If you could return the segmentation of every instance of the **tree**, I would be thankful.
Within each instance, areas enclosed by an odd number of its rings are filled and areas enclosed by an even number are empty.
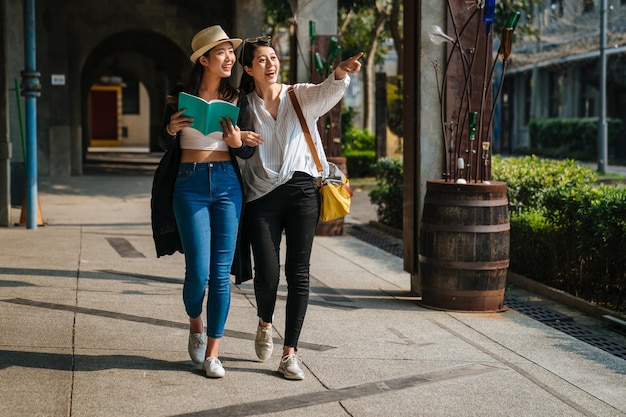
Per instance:
[[[343,23],[339,31],[345,56],[352,56],[361,51],[364,51],[362,72],[363,86],[363,126],[374,132],[374,101],[375,67],[377,63],[382,63],[384,58],[383,52],[378,46],[388,38],[388,34],[385,30],[386,16],[378,7],[372,8],[360,7],[346,10],[340,10],[340,18]]]
[[[272,35],[278,32],[279,27],[289,27],[292,23],[293,14],[291,2],[286,2],[283,0],[264,0],[263,10],[264,8],[264,23],[269,30],[268,32]]]
[[[374,130],[375,104],[374,100],[375,94],[375,66],[384,62],[385,51],[379,47],[392,37],[398,57],[398,75],[402,72],[403,41],[402,28],[402,0],[371,0],[360,2],[339,2],[340,19],[342,23],[339,33],[342,39],[347,57],[360,51],[364,52],[363,86],[364,91],[363,104],[363,125],[370,130]]]
[[[499,0],[496,4],[494,28],[500,28],[504,27],[510,13],[514,11],[519,11],[525,15],[525,19],[522,19],[516,27],[515,34],[519,34],[531,36],[537,38],[538,36],[538,30],[532,24],[532,19],[534,15],[535,6],[541,5],[542,0]]]

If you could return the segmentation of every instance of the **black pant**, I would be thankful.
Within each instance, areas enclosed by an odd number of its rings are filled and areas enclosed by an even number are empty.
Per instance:
[[[291,180],[259,199],[246,204],[246,226],[253,252],[255,273],[254,284],[258,315],[263,321],[271,323],[274,313],[280,274],[280,245],[283,230],[286,238],[286,251],[285,272],[288,288],[286,307],[285,338],[285,346],[296,348],[308,305],[309,295],[309,275],[312,246],[319,215],[320,200],[318,187],[314,178],[304,173],[296,172]]]

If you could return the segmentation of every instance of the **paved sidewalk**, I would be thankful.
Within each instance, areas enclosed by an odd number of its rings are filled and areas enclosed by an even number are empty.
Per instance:
[[[409,293],[409,275],[403,271],[401,259],[352,237],[316,237],[312,261],[311,300],[299,350],[306,374],[305,381],[286,381],[276,372],[281,348],[264,364],[255,359],[253,344],[256,321],[252,284],[233,285],[231,309],[220,355],[227,375],[218,381],[205,378],[187,355],[188,322],[180,299],[184,261],[180,254],[156,259],[151,236],[149,202],[151,176],[89,176],[40,179],[40,205],[46,225],[30,231],[22,227],[0,228],[0,416],[236,416],[259,415],[286,416],[547,416],[626,416],[626,361],[510,309],[501,313],[457,313],[423,309]],[[284,297],[286,289],[283,281],[276,316],[276,344],[280,347],[284,325]]]

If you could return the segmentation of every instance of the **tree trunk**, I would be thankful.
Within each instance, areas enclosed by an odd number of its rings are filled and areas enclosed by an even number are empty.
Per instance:
[[[375,57],[378,46],[378,38],[387,20],[387,16],[383,13],[377,11],[373,34],[373,41],[369,50],[366,54],[367,59],[364,67],[363,74],[364,101],[363,106],[363,127],[367,129],[371,132],[375,132]]]
[[[397,75],[402,75],[403,71],[403,37],[399,25],[400,20],[401,16],[400,11],[401,0],[393,0],[393,2],[389,19],[389,27],[394,43],[394,48],[397,54]]]

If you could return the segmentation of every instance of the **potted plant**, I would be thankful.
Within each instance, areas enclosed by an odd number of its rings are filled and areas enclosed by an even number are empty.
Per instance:
[[[445,65],[434,60],[433,67],[437,77],[445,162],[442,178],[428,181],[420,229],[419,259],[422,288],[422,305],[436,309],[466,311],[504,311],[504,291],[509,261],[509,236],[508,203],[505,183],[492,181],[490,166],[492,146],[491,129],[495,103],[500,93],[507,64],[511,51],[512,35],[520,16],[520,12],[513,12],[501,32],[499,49],[494,59],[492,55],[495,0],[466,1],[462,0],[447,0],[447,32],[438,26],[431,26],[429,36],[434,43],[447,45]],[[497,62],[502,62],[502,73],[497,92],[492,95],[492,85]]]

